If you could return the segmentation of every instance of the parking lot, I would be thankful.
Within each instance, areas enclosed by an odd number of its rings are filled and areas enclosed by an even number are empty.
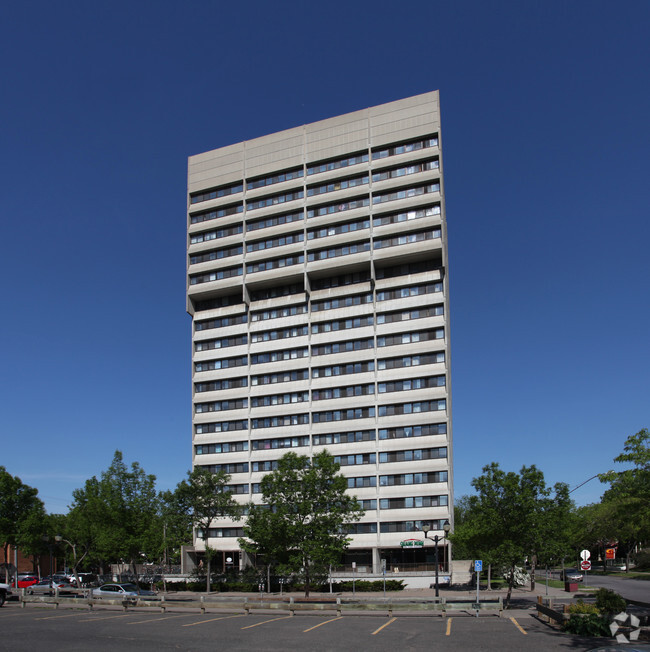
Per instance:
[[[522,612],[512,617],[485,616],[480,618],[464,615],[447,618],[406,614],[390,618],[383,616],[289,615],[274,613],[245,615],[241,613],[197,613],[184,611],[164,613],[136,610],[124,612],[118,608],[89,611],[70,607],[58,609],[32,605],[23,608],[12,602],[0,611],[0,650],[23,651],[43,646],[49,649],[84,650],[183,650],[192,651],[222,649],[245,650],[339,650],[370,647],[374,650],[423,650],[444,645],[446,650],[519,651],[523,649],[542,650],[588,650],[603,642],[564,635]]]

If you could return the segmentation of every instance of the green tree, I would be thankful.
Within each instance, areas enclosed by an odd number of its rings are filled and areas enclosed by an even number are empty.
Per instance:
[[[610,487],[604,494],[601,500],[604,509],[608,513],[611,525],[610,537],[625,543],[628,551],[628,565],[629,563],[629,551],[650,540],[650,479],[650,432],[645,428],[628,437],[624,444],[624,452],[614,458],[615,462],[633,466],[622,471],[610,471],[599,476],[600,480],[605,483],[610,483]]]
[[[209,529],[214,520],[225,516],[237,521],[241,516],[241,507],[235,500],[227,487],[231,477],[223,472],[214,473],[202,467],[197,467],[188,473],[187,479],[180,482],[173,493],[166,496],[167,513],[174,513],[178,516],[174,523],[182,532],[184,518],[186,527],[196,527],[198,536],[203,539],[205,546],[207,566],[206,592],[210,592],[211,570],[211,551],[208,544]]]
[[[569,536],[569,516],[572,506],[565,483],[557,483],[552,490],[545,485],[543,473],[534,466],[522,467],[520,473],[504,472],[496,462],[483,468],[483,474],[471,482],[478,494],[470,496],[464,521],[455,527],[451,540],[478,559],[483,559],[494,567],[503,567],[509,579],[507,605],[510,601],[514,580],[515,567],[524,564],[526,559],[530,560],[534,576],[535,565],[564,557],[570,549]]]
[[[326,450],[310,458],[289,452],[279,459],[277,469],[263,477],[261,485],[263,505],[250,505],[250,511],[244,530],[245,537],[239,540],[241,546],[247,552],[264,557],[268,563],[275,560],[281,572],[299,574],[304,579],[305,595],[309,596],[312,580],[325,574],[329,565],[337,563],[351,540],[345,534],[346,525],[359,519],[363,513],[356,498],[346,493],[347,479],[338,473],[340,467]]]
[[[3,547],[5,568],[5,581],[8,581],[8,564],[12,563],[8,556],[8,545],[17,546],[21,540],[25,543],[27,536],[27,532],[31,530],[37,512],[44,514],[43,502],[37,496],[38,490],[21,482],[19,477],[11,475],[4,466],[0,466],[0,541]]]
[[[66,532],[59,533],[76,547],[77,566],[88,555],[89,559],[101,565],[114,561],[126,561],[133,565],[144,557],[154,556],[160,545],[160,500],[155,487],[155,476],[146,474],[136,461],[129,467],[124,463],[122,453],[116,450],[111,465],[101,475],[99,479],[95,476],[87,480],[84,487],[73,492],[73,502],[66,523]]]

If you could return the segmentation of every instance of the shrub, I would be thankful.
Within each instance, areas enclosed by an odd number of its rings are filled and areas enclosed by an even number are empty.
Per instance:
[[[627,601],[611,589],[601,588],[596,593],[596,606],[601,613],[606,614],[615,614],[626,611]]]
[[[570,614],[599,614],[600,612],[596,605],[591,603],[585,603],[582,599],[578,599],[575,603],[568,606],[568,610]]]
[[[569,619],[563,624],[563,630],[568,633],[583,636],[610,636],[609,622],[607,617],[593,613],[590,613],[583,616],[576,614],[571,615]]]

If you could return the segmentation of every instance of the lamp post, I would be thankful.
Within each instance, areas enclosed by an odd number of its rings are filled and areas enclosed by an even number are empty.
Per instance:
[[[55,535],[55,540],[57,543],[64,542],[72,548],[74,565],[73,566],[73,571],[76,583],[78,588],[82,587],[81,586],[77,572],[77,564],[76,545],[66,539],[60,535]]]
[[[446,539],[450,531],[451,527],[449,522],[447,519],[443,525],[444,536],[434,535],[432,539],[434,543],[434,553],[435,575],[435,597],[439,597],[439,567],[438,546],[440,539]],[[429,539],[428,534],[431,528],[429,524],[422,525],[425,539]]]

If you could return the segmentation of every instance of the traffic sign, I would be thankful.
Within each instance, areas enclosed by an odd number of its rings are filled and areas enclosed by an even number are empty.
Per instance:
[[[581,562],[581,568],[583,571],[587,571],[591,570],[591,562],[588,560],[586,560]]]
[[[582,550],[580,554],[580,558],[584,561],[586,561],[590,559],[590,554],[589,550],[585,550]]]
[[[482,560],[475,560],[474,565],[474,570],[477,572],[481,572],[482,570]]]

